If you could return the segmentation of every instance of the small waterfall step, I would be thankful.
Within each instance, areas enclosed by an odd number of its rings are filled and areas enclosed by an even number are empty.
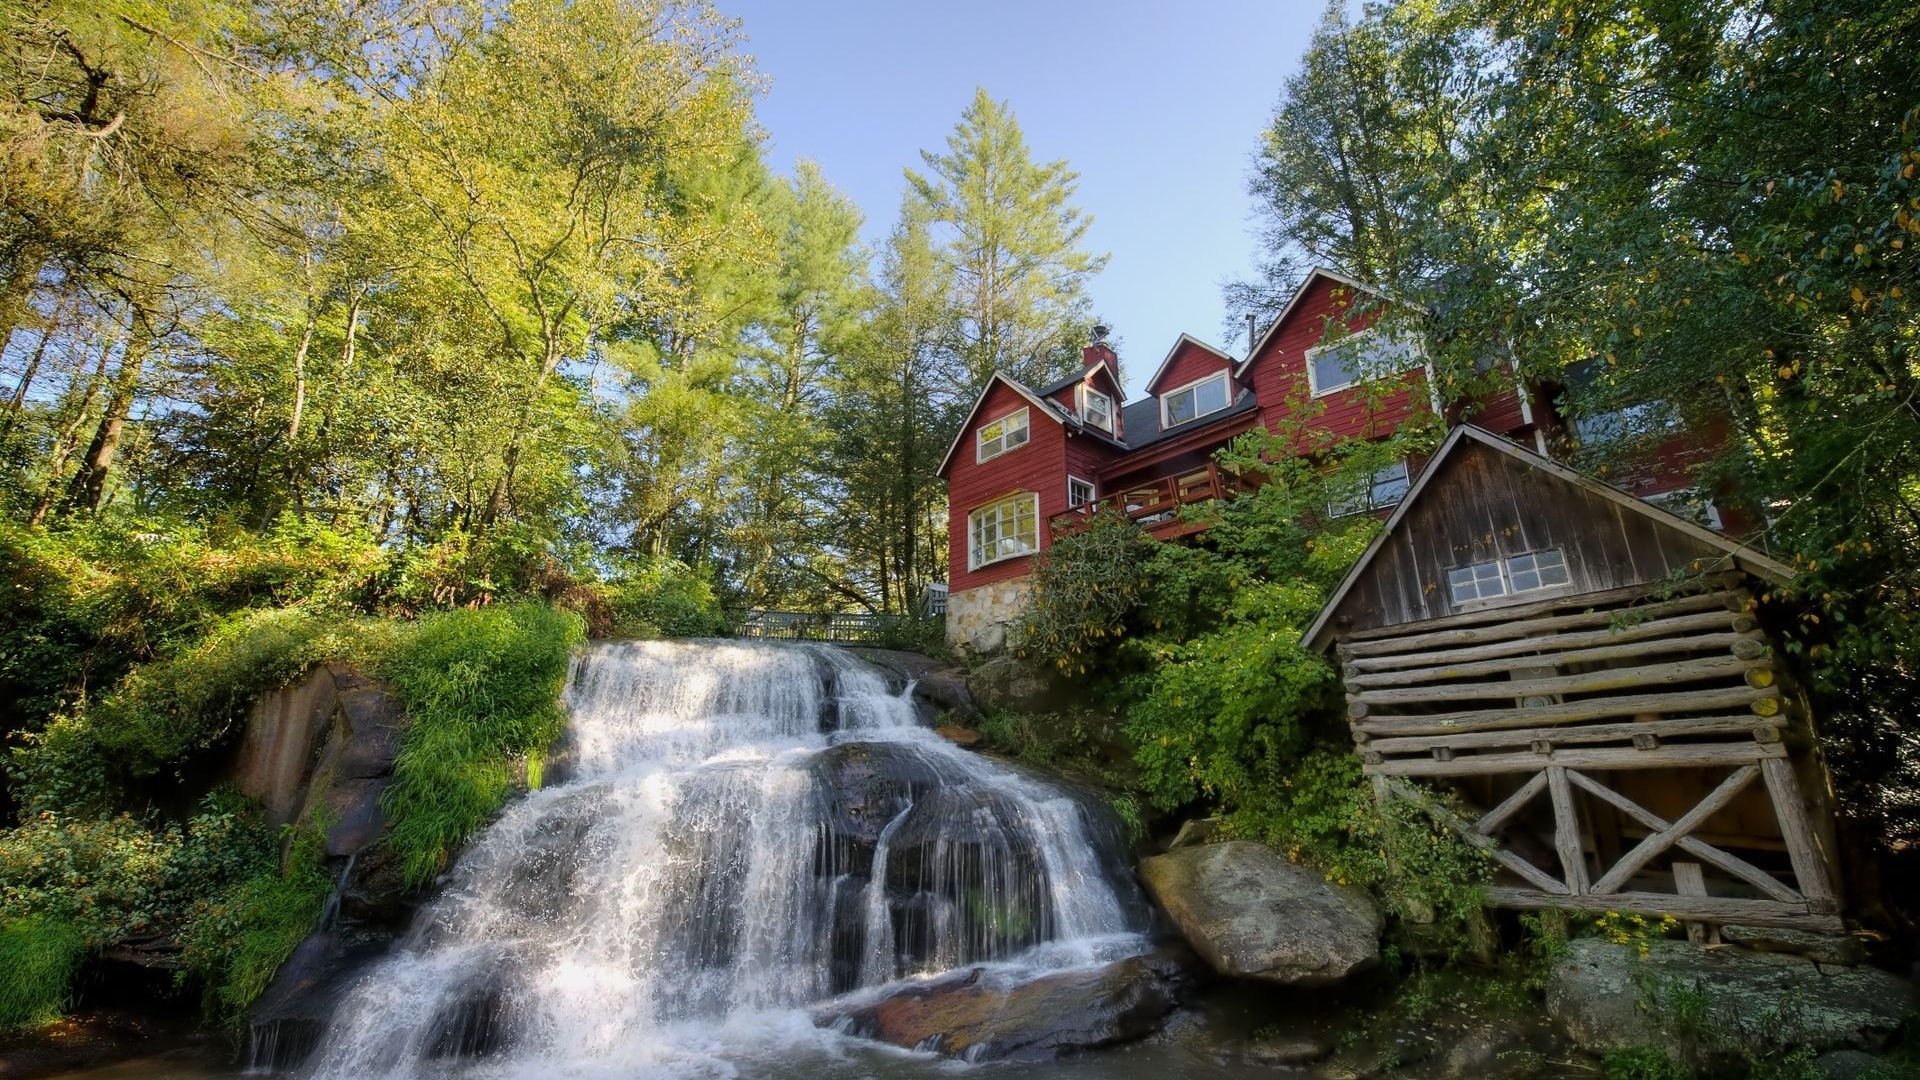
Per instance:
[[[474,840],[396,950],[365,973],[337,1010],[308,1066],[314,1078],[442,1077],[484,1067],[486,1075],[727,1076],[743,1061],[778,1059],[786,1045],[839,1037],[811,1028],[822,1003],[877,1001],[959,971],[1000,987],[1040,983],[1145,952],[1146,907],[1127,873],[1120,830],[1102,805],[951,745],[919,723],[910,694],[874,665],[833,647],[716,642],[629,642],[592,645],[577,653],[564,698],[571,713],[565,780],[519,800]]]

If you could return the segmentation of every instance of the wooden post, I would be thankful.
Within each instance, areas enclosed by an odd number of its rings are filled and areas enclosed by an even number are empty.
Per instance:
[[[1792,767],[1785,758],[1771,758],[1760,763],[1767,788],[1775,809],[1799,889],[1815,911],[1837,911],[1837,896],[1825,860],[1813,833]]]
[[[1698,863],[1676,861],[1671,865],[1677,894],[1686,897],[1708,897],[1702,866]],[[1708,938],[1708,925],[1690,920],[1686,926],[1689,941],[1696,944],[1705,944]]]
[[[1580,840],[1580,828],[1566,767],[1550,766],[1546,768],[1550,798],[1553,806],[1555,822],[1555,845],[1561,861],[1565,883],[1569,894],[1584,895],[1588,890],[1587,870]]]

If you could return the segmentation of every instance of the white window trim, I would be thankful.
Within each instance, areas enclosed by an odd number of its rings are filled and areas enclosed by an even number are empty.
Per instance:
[[[1077,509],[1081,506],[1090,505],[1098,501],[1097,485],[1092,482],[1068,473],[1067,482],[1067,500],[1069,509]],[[1075,504],[1073,500],[1073,486],[1076,482],[1084,485],[1092,494],[1091,498],[1085,503]]]
[[[1202,413],[1198,412],[1192,417],[1179,423],[1183,425],[1191,423],[1217,412],[1223,411],[1233,404],[1234,396],[1229,371],[1223,370],[1208,375],[1163,392],[1158,398],[1160,409],[1162,430],[1176,426],[1170,419],[1167,406],[1170,398],[1178,394],[1217,379],[1225,380],[1228,384],[1224,404],[1219,408]]]
[[[1113,398],[1095,389],[1088,384],[1082,383],[1079,388],[1079,410],[1082,420],[1090,425],[1110,433],[1114,431],[1114,422],[1116,407]],[[1103,425],[1094,422],[1091,418],[1087,402],[1095,395],[1106,402],[1107,423]]]
[[[1316,354],[1328,349],[1348,345],[1376,333],[1383,333],[1387,329],[1379,322],[1363,330],[1342,336],[1338,340],[1309,347],[1304,354],[1306,372],[1312,397],[1317,398],[1355,387],[1365,382],[1406,372],[1418,367],[1428,369],[1430,387],[1432,386],[1431,371],[1425,358],[1424,350],[1416,339],[1411,344],[1407,366],[1396,371],[1382,371],[1370,379],[1359,375],[1345,383],[1327,387],[1318,386],[1313,360]],[[1437,399],[1437,388],[1430,393]]]
[[[1441,585],[1448,590],[1449,599],[1455,611],[1466,612],[1524,602],[1530,602],[1576,592],[1578,582],[1572,581],[1572,564],[1566,560],[1563,547],[1557,546],[1498,556],[1490,560],[1498,565],[1501,582],[1505,591],[1501,594],[1464,601],[1452,601],[1450,584],[1443,579]],[[1509,563],[1511,559],[1540,553],[1546,551],[1559,551],[1569,578],[1568,582],[1520,590],[1513,587]],[[1465,566],[1448,567],[1447,574]]]
[[[1030,408],[1025,406],[985,422],[975,431],[976,439],[976,463],[983,463],[1029,444],[1031,440],[1031,423]],[[1006,422],[1016,416],[1021,417],[1023,429],[1027,432],[1027,437],[1018,445],[1010,448],[1005,446],[1003,432],[1001,449],[992,453],[986,453],[984,447],[984,430],[993,424]]]
[[[1041,524],[1039,520],[1039,496],[1037,492],[1018,492],[977,506],[967,514],[968,565],[970,572],[978,571],[994,564],[1016,558],[1027,557],[1038,553]],[[1023,497],[1031,501],[1035,532],[1033,547],[1026,550],[997,556],[984,560],[979,560],[976,544],[975,516],[985,510]]]

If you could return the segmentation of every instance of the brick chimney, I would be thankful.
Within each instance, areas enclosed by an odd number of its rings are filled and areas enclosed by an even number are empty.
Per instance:
[[[1102,361],[1106,362],[1118,382],[1119,362],[1116,351],[1105,341],[1111,329],[1104,325],[1095,325],[1092,329],[1091,342],[1083,348],[1083,371],[1090,370]]]

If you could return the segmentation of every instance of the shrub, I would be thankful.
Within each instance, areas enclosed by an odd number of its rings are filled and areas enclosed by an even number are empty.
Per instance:
[[[426,884],[442,869],[453,851],[500,808],[509,790],[509,768],[516,757],[532,758],[530,773],[537,775],[539,757],[563,731],[565,720],[557,699],[567,672],[571,647],[584,636],[581,618],[537,601],[428,615],[407,631],[376,664],[376,672],[394,688],[411,722],[395,764],[395,779],[381,800],[392,821],[387,841],[401,857],[409,884]]]
[[[1154,545],[1143,531],[1122,515],[1104,512],[1094,517],[1084,531],[1056,542],[1036,559],[1031,602],[1016,622],[1012,636],[1018,654],[1068,676],[1086,675],[1104,662],[1127,630],[1144,591],[1143,572]]]
[[[178,936],[186,971],[203,982],[207,1013],[236,1029],[243,1024],[248,1008],[268,986],[282,964],[317,925],[334,882],[324,863],[324,834],[319,828],[286,828],[287,852],[283,859],[267,861],[245,877],[194,906]]]
[[[605,588],[614,635],[626,637],[699,637],[724,635],[731,629],[711,580],[678,560],[660,558],[634,564],[615,576]]]

